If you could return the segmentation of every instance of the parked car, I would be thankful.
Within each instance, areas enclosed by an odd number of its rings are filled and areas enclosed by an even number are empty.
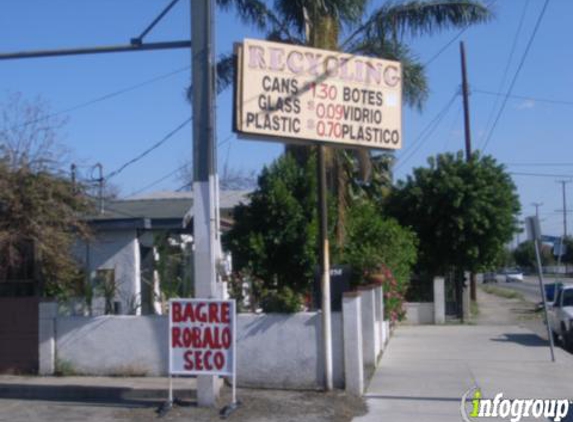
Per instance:
[[[505,268],[501,270],[500,274],[505,277],[505,281],[508,283],[510,282],[523,281],[523,272],[518,268]]]
[[[496,283],[498,282],[497,278],[497,274],[494,272],[485,272],[487,273],[483,273],[482,280],[483,283]]]
[[[573,285],[564,285],[557,289],[557,292],[554,303],[548,306],[548,321],[554,340],[561,341],[564,348],[571,349],[573,345]]]

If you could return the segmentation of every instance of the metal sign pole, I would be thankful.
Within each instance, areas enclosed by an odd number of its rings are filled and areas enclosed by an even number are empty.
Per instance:
[[[534,242],[536,255],[539,283],[544,313],[545,321],[550,347],[551,359],[555,363],[554,346],[553,338],[548,318],[546,296],[544,286],[542,270],[542,265],[540,253],[541,233],[538,217],[534,216],[526,218],[526,226],[529,240],[533,240]]]
[[[536,239],[535,242],[535,247],[537,263],[540,288],[543,305],[544,314],[545,322],[547,328],[547,332],[550,345],[550,350],[551,358],[552,362],[555,362],[554,347],[553,337],[549,323],[548,315],[547,310],[547,304],[546,297],[543,280],[542,269],[542,265],[540,255],[540,241]]]
[[[318,145],[318,169],[319,191],[320,240],[321,272],[322,316],[322,335],[324,354],[325,384],[325,390],[330,392],[333,388],[332,371],[332,350],[331,327],[331,311],[330,288],[330,272],[329,251],[327,201],[326,176],[324,145]]]

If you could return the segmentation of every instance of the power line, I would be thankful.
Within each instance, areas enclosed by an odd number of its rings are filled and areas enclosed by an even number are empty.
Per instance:
[[[573,106],[573,101],[559,100],[544,98],[528,96],[514,95],[507,96],[512,99],[531,100],[529,101],[543,102],[553,104],[562,105]],[[506,95],[504,93],[478,89],[473,89],[472,92],[482,94],[501,97]]]
[[[174,175],[185,168],[187,164],[184,164],[169,173],[141,188],[131,193],[130,196],[131,197],[143,192],[152,187],[153,187]]]
[[[505,83],[513,56],[516,48],[519,35],[521,31],[530,0],[527,0],[524,5],[517,29],[515,33],[514,37],[510,51],[502,77],[497,91],[501,91]],[[483,140],[483,136],[487,133],[487,128],[489,128],[496,110],[499,101],[499,97],[496,97],[496,99],[488,117],[486,125],[485,124],[486,131],[480,140]]]
[[[124,170],[129,166],[133,164],[142,159],[154,150],[159,147],[172,137],[184,127],[191,122],[192,118],[193,117],[189,117],[166,135],[159,141],[154,144],[150,147],[134,158],[128,161],[121,166],[117,169],[112,172],[107,176],[107,180],[111,179],[111,178],[116,176]]]
[[[168,78],[177,74],[181,73],[190,69],[189,65],[184,67],[167,73],[118,90],[112,92],[76,105],[50,114],[37,119],[32,120],[22,123],[21,126],[25,126],[49,119],[60,115],[69,113],[115,97],[132,91],[151,84]]]
[[[482,148],[482,152],[486,152],[485,151],[491,139],[499,121],[507,104],[508,99],[512,92],[518,77],[522,69],[528,54],[535,38],[548,6],[550,0],[546,0],[536,22],[535,26],[522,57],[517,69],[513,77],[508,90],[504,97],[501,108],[500,109],[490,131]]]
[[[178,172],[184,169],[188,164],[186,163],[181,166],[162,176],[158,179],[139,189],[131,193],[130,196],[134,196],[145,191],[146,190],[160,183],[165,180],[174,175]],[[218,146],[224,145],[226,143],[231,140],[235,133],[231,133],[231,134],[218,144]],[[182,188],[187,187],[190,184],[185,184]],[[180,188],[176,191],[179,191],[181,188]],[[228,161],[228,156],[227,159]]]
[[[423,144],[423,142],[431,136],[447,113],[458,95],[456,91],[449,101],[428,124],[419,134],[410,147],[410,153],[404,158],[398,157],[399,161],[397,165],[394,170],[396,171],[401,167],[410,159],[414,156]],[[405,149],[403,155],[405,155],[408,149]]]
[[[524,176],[539,177],[560,178],[573,178],[572,174],[566,175],[568,174],[553,174],[537,173],[517,172],[509,172],[510,175],[517,176]]]
[[[456,41],[460,38],[462,34],[474,24],[470,23],[463,28],[450,40],[441,48],[429,59],[423,64],[424,68],[430,64],[435,60],[442,54]],[[487,8],[493,6],[498,0],[492,0],[487,4]]]
[[[567,163],[561,162],[563,163],[504,163],[508,166],[527,166],[548,167],[554,167],[567,166],[565,167],[573,166],[573,163]]]

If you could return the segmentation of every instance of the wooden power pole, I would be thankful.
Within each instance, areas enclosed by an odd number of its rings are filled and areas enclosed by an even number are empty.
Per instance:
[[[469,102],[469,93],[467,77],[466,59],[464,42],[463,44],[463,40],[460,44],[461,63],[462,81],[462,92],[464,113],[465,143],[466,160],[468,163],[471,159],[472,152],[471,147],[471,132],[470,125]],[[470,274],[470,297],[472,301],[477,301],[477,291],[476,274],[472,271]]]

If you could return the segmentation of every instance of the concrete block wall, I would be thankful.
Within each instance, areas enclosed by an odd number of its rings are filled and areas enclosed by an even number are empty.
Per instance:
[[[436,277],[433,281],[433,290],[434,302],[409,302],[405,304],[406,318],[405,323],[414,325],[433,324],[445,324],[445,282],[443,277]]]
[[[355,395],[362,395],[370,378],[378,364],[381,356],[388,342],[389,336],[389,326],[388,321],[384,321],[384,302],[382,286],[365,286],[354,292],[348,292],[343,295],[344,361],[346,391]]]
[[[164,316],[136,316],[58,317],[55,303],[41,308],[40,321],[40,370],[43,375],[54,374],[57,365],[64,365],[80,374],[99,375],[116,375],[163,376],[168,374],[168,319]],[[273,314],[239,314],[237,320],[237,377],[238,385],[268,388],[303,389],[322,389],[324,374],[320,313],[298,313],[293,315]],[[333,364],[333,379],[335,388],[344,388],[344,357],[341,313],[332,313]]]
[[[52,375],[60,364],[81,374],[91,375],[164,376],[168,374],[168,320],[166,316],[132,316],[120,315],[91,317],[77,316],[58,316],[56,303],[40,304],[40,334],[39,338],[40,374]],[[237,318],[237,385],[265,388],[303,389],[321,389],[324,381],[324,369],[320,312],[309,312],[293,314],[239,314]],[[371,287],[344,296],[343,312],[332,313],[333,365],[333,379],[335,388],[346,388],[350,393],[359,395],[363,393],[369,370],[375,366],[388,340],[388,324],[383,319],[383,296],[381,287]]]

